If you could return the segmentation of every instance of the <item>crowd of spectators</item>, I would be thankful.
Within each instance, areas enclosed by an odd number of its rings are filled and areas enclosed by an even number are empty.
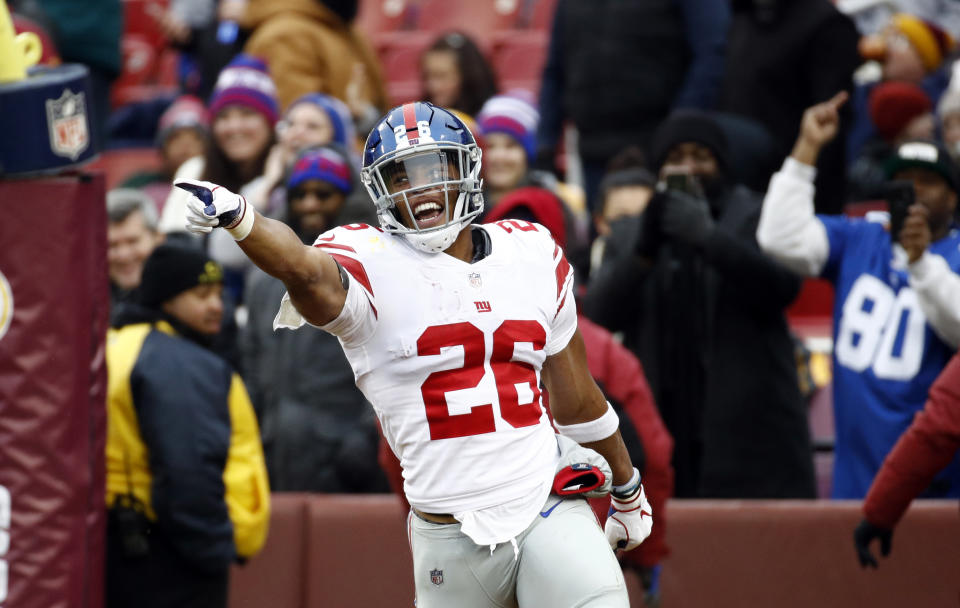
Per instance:
[[[786,0],[649,0],[634,2],[556,0],[538,91],[500,88],[488,54],[490,42],[459,31],[438,31],[419,57],[420,98],[453,109],[474,132],[483,152],[484,221],[537,220],[563,244],[576,271],[586,343],[594,376],[612,392],[621,380],[604,365],[626,370],[639,384],[610,399],[625,411],[634,462],[650,465],[652,501],[663,503],[654,487],[681,497],[744,498],[812,498],[817,495],[806,401],[798,383],[798,343],[785,314],[808,276],[834,283],[832,372],[836,435],[832,496],[863,499],[884,459],[927,399],[927,391],[960,344],[960,232],[956,207],[960,183],[960,78],[953,78],[957,15],[937,3],[901,0],[899,12],[882,12],[870,3]],[[155,146],[161,163],[129,175],[108,195],[110,280],[117,324],[140,302],[143,265],[160,242],[207,254],[225,270],[223,335],[214,346],[246,381],[260,427],[270,485],[273,491],[383,492],[401,481],[379,445],[377,423],[335,338],[313,328],[274,332],[273,322],[284,286],[252,266],[226,232],[218,230],[203,240],[184,232],[185,193],[170,187],[173,179],[209,180],[241,194],[263,214],[284,220],[306,244],[337,224],[374,223],[375,209],[358,178],[359,160],[368,126],[390,106],[413,99],[391,99],[375,49],[381,32],[360,32],[357,0],[172,0],[155,24],[180,56],[180,94],[112,111],[150,117],[151,133],[141,144]],[[93,26],[73,15],[67,1],[10,2],[33,16],[46,14],[63,60],[84,62],[91,68],[100,140],[128,141],[122,122],[108,120],[103,90],[119,72],[119,51],[104,43],[115,25],[112,17]],[[960,461],[955,460],[919,494],[960,497]],[[841,215],[846,205],[868,199],[877,210],[860,219]],[[98,0],[99,14],[118,15],[120,0]]]

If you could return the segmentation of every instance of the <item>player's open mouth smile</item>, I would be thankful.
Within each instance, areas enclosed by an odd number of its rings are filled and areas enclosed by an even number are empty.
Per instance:
[[[434,227],[444,223],[444,210],[443,206],[433,201],[424,201],[413,206],[413,215],[418,227],[422,229]]]

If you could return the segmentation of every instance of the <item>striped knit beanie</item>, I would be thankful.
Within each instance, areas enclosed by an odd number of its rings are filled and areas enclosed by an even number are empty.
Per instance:
[[[210,116],[215,117],[225,107],[231,105],[242,105],[263,114],[271,125],[276,123],[279,113],[276,87],[269,74],[266,64],[260,59],[241,53],[235,57],[219,74],[209,105]]]
[[[305,149],[296,158],[287,181],[287,190],[292,191],[305,182],[311,180],[317,180],[329,183],[346,195],[352,191],[353,187],[348,159],[331,147],[318,147]]]
[[[527,154],[528,162],[532,163],[535,156],[536,144],[536,133],[539,120],[539,113],[532,103],[513,95],[499,95],[491,98],[483,105],[477,117],[477,122],[481,135],[487,136],[491,133],[504,133],[515,139],[525,150]]]

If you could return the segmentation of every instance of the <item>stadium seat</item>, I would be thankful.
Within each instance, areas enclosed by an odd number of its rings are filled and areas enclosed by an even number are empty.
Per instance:
[[[416,6],[417,15],[416,22],[418,29],[439,33],[443,33],[455,30],[465,32],[479,43],[489,37],[492,32],[512,28],[516,26],[522,0],[421,0]]]
[[[380,34],[405,29],[410,29],[413,25],[411,21],[413,14],[411,9],[413,0],[361,0],[357,17],[354,26],[366,34],[371,40],[375,40]]]
[[[507,32],[499,32],[493,41],[492,64],[497,75],[500,90],[505,92],[518,87],[528,90],[536,95],[539,91],[543,68],[549,42],[549,36],[543,32],[518,30]]]
[[[419,80],[420,74],[419,64],[421,55],[434,39],[431,34],[424,32],[412,32],[401,37],[392,37],[377,44],[378,52],[385,80],[389,83],[415,80]]]
[[[105,173],[107,190],[115,188],[134,173],[146,170],[156,170],[160,168],[161,160],[157,149],[151,147],[147,148],[133,148],[113,149],[102,152],[98,158],[85,167],[92,170],[101,170]]]
[[[435,34],[431,32],[417,31],[408,31],[379,36],[376,46],[386,83],[388,94],[391,104],[396,105],[419,98],[421,89],[420,76],[420,58],[425,49],[434,41]]]
[[[886,211],[890,208],[888,204],[885,200],[879,199],[875,200],[857,201],[848,203],[844,206],[843,213],[850,217],[865,217],[868,213],[876,211]]]
[[[834,292],[833,285],[824,279],[808,278],[804,280],[800,292],[787,310],[787,316],[792,326],[796,322],[804,322],[814,318],[819,319],[825,318],[829,321],[832,315]]]

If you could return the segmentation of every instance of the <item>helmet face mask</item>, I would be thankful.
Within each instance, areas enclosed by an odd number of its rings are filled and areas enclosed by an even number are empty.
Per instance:
[[[438,253],[449,247],[460,233],[483,209],[480,178],[480,151],[466,126],[450,112],[427,103],[417,102],[395,108],[382,119],[368,137],[361,178],[376,206],[380,225],[384,231],[400,235],[417,248],[430,253]]]

